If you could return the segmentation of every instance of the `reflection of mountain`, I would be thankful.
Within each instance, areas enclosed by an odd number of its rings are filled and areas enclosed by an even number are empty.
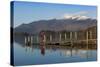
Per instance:
[[[17,27],[16,27],[14,31],[17,32],[21,32],[34,33],[38,33],[43,30],[57,31],[63,31],[61,30],[72,31],[77,31],[86,29],[93,26],[96,26],[97,22],[97,20],[96,19],[92,19],[88,18],[90,19],[79,20],[75,19],[59,19],[45,20],[36,21],[28,24],[23,24]]]

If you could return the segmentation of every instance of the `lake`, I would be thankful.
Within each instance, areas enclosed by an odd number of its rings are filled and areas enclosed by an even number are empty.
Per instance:
[[[21,65],[30,65],[45,64],[49,64],[60,63],[64,63],[79,62],[92,61],[96,61],[97,59],[97,50],[95,49],[82,49],[74,48],[70,48],[63,46],[58,46],[54,45],[56,46],[50,45],[38,45],[40,44],[36,45],[38,44],[28,45],[27,46],[24,44],[16,42],[13,43],[14,47],[14,65],[18,66]]]

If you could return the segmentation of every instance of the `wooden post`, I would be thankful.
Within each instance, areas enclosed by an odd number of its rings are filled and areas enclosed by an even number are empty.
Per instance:
[[[70,32],[70,41],[72,38],[72,32]]]
[[[52,35],[50,33],[50,43],[52,40]]]
[[[25,35],[25,45],[27,42],[27,37]]]
[[[88,32],[87,30],[86,36],[87,40],[86,38],[87,42],[87,50],[88,48]]]
[[[92,31],[90,31],[90,39],[92,39]]]
[[[75,38],[77,41],[77,32],[75,32]]]
[[[33,42],[33,36],[31,36],[31,45]]]
[[[60,42],[62,40],[61,38],[62,36],[60,32],[60,34]]]
[[[28,42],[30,42],[30,36],[28,36]]]
[[[65,34],[65,42],[66,40],[66,32]]]
[[[46,35],[44,33],[44,39],[43,41],[45,44],[46,40]]]
[[[39,40],[38,35],[37,37],[36,35],[37,42],[38,44]]]
[[[71,47],[71,49],[73,45],[72,36],[72,32],[70,32],[70,37]]]

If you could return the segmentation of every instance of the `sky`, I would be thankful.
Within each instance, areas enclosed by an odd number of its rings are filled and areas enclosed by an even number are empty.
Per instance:
[[[14,27],[16,27],[24,23],[25,24],[32,23],[30,22],[41,20],[57,19],[59,19],[68,18],[74,16],[79,16],[88,17],[96,19],[97,17],[97,7],[95,6],[78,5],[66,4],[56,4],[46,3],[32,2],[15,1],[14,2],[13,1],[14,5],[10,5],[14,7],[13,11],[14,15],[13,13],[14,21]]]

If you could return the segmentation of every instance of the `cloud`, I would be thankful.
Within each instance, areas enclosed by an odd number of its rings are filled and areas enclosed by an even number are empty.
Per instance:
[[[64,14],[63,17],[67,19],[72,18],[72,15],[66,14]]]
[[[85,16],[89,13],[85,11],[82,11],[80,12],[68,14],[64,14],[63,17],[63,18],[68,19],[73,19],[82,20],[83,18],[83,20],[86,19],[91,18],[87,16]]]
[[[73,14],[76,15],[86,15],[90,13],[87,11],[81,11]]]
[[[76,15],[72,16],[74,15],[65,15],[64,18],[67,19],[72,19],[83,20],[81,19],[85,20],[83,19],[89,19],[91,17],[86,16]]]

